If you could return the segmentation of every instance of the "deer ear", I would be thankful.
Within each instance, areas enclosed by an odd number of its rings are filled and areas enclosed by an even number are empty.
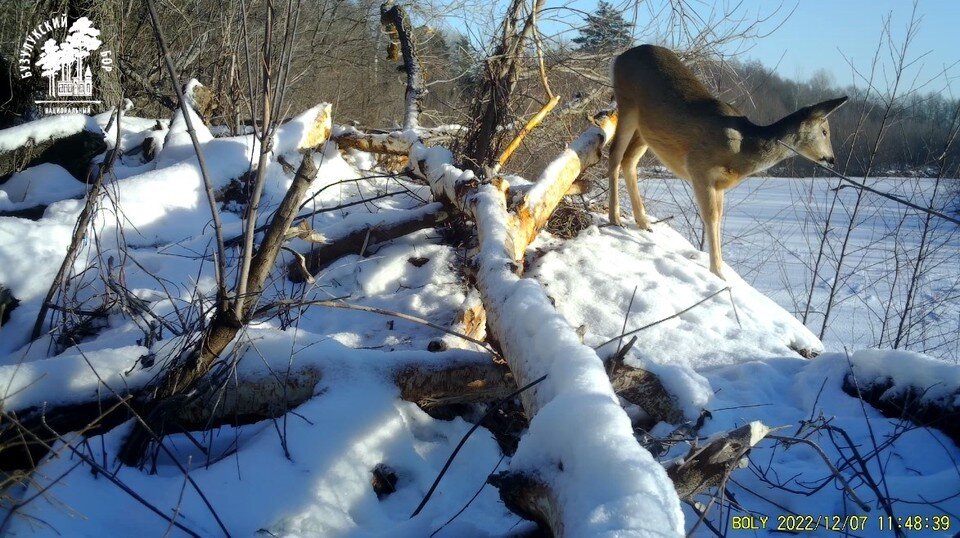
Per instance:
[[[810,107],[810,115],[814,118],[825,118],[834,111],[841,106],[849,99],[846,96],[835,99],[833,99],[819,103]]]

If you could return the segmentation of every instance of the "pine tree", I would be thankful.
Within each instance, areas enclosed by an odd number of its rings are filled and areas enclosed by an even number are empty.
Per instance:
[[[627,47],[633,43],[631,29],[633,25],[627,22],[620,13],[610,3],[600,0],[596,14],[586,15],[586,25],[579,29],[580,35],[571,41],[579,45],[579,50],[587,52],[614,52]]]

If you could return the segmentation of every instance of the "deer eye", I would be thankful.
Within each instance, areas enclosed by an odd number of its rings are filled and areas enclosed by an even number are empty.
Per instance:
[[[823,136],[827,136],[828,134],[827,130],[825,129],[823,129],[822,132]]]

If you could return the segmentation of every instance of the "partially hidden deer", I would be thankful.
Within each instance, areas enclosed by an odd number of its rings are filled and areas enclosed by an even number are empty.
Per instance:
[[[650,230],[650,222],[639,192],[637,167],[640,159],[649,148],[673,174],[691,183],[705,228],[710,250],[710,271],[723,279],[720,233],[725,191],[737,185],[747,177],[767,169],[794,154],[781,141],[812,160],[832,165],[835,160],[827,117],[848,99],[843,97],[802,108],[772,124],[764,126],[754,124],[734,107],[715,98],[675,53],[666,48],[642,44],[619,55],[612,64],[612,79],[618,111],[618,120],[609,158],[609,218],[611,223],[620,226],[618,182],[622,167],[636,223],[641,229]]]

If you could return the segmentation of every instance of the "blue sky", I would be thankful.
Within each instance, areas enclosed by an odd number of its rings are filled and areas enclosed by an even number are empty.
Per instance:
[[[834,76],[837,83],[844,85],[854,82],[854,77],[845,56],[855,65],[864,68],[868,67],[874,55],[886,15],[891,14],[891,28],[896,42],[903,40],[914,4],[908,0],[801,0],[793,14],[781,27],[748,52],[747,56],[756,58],[768,66],[780,65],[777,70],[780,74],[796,78],[805,78],[822,68]],[[912,72],[919,75],[919,80],[927,80],[960,59],[960,0],[920,0],[917,6],[917,15],[920,19],[918,32],[908,51],[908,57],[916,58],[923,55]],[[947,73],[954,77],[960,76],[960,66],[954,65]],[[935,91],[944,86],[941,76],[928,90]],[[955,80],[952,88],[960,89]],[[889,64],[889,55],[885,59]]]
[[[913,2],[909,0],[784,0],[779,13],[761,27],[761,33],[773,32],[761,39],[749,42],[750,48],[740,55],[740,59],[758,59],[768,67],[776,67],[779,75],[803,80],[821,69],[827,71],[838,85],[845,86],[855,82],[848,59],[860,69],[868,69],[882,32],[884,19],[889,13],[894,40],[899,43],[903,37],[913,9]],[[908,73],[910,78],[926,81],[960,59],[960,0],[918,0],[917,15],[920,19],[918,34],[907,53],[911,59],[924,55]],[[544,33],[568,39],[578,35],[569,28],[582,24],[583,13],[596,11],[597,0],[548,0],[542,21]],[[636,20],[638,43],[652,38],[645,32],[652,14],[667,4],[665,0],[610,0],[630,20]],[[777,1],[744,0],[741,9],[745,15],[770,14],[781,4]],[[706,19],[710,11],[737,4],[732,0],[685,0]],[[948,73],[959,80],[951,82],[954,96],[960,95],[960,65],[953,65]],[[941,92],[947,84],[942,76],[923,90],[930,92]],[[891,61],[885,47],[882,52],[888,71]],[[728,52],[735,51],[742,43],[726,46]],[[792,15],[777,29],[777,25],[792,10]]]

